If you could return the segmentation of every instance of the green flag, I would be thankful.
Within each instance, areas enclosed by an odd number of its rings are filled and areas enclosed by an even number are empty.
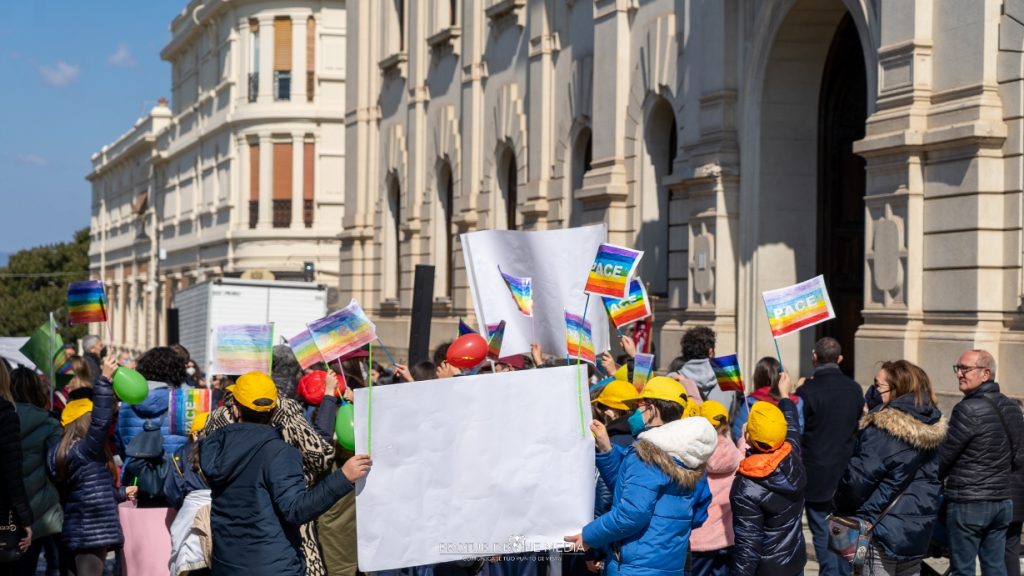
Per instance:
[[[62,388],[70,379],[70,375],[61,373],[67,371],[63,340],[55,327],[48,322],[39,326],[32,334],[27,342],[20,348],[20,352],[35,364],[36,368],[48,376],[55,374],[57,388]]]

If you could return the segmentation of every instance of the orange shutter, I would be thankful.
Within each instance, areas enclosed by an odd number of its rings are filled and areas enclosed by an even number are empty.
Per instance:
[[[311,16],[307,19],[306,34],[306,83],[307,101],[312,102],[314,97],[315,71],[315,19]]]
[[[250,201],[259,201],[259,188],[260,158],[259,143],[249,145],[249,159]]]
[[[290,71],[292,68],[292,22],[290,17],[279,17],[274,19],[274,41],[275,45],[274,52],[274,65],[273,69],[276,71]]]
[[[314,143],[308,142],[304,144],[304,169],[303,174],[304,178],[303,189],[303,196],[304,200],[312,200],[314,196]]]
[[[273,146],[273,200],[291,200],[292,196],[292,143],[275,143]]]

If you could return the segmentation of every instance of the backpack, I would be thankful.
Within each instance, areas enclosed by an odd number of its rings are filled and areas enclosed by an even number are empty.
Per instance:
[[[169,464],[164,452],[160,423],[148,419],[144,424],[144,430],[129,443],[125,450],[127,459],[122,472],[122,486],[136,486],[138,490],[137,497],[140,506],[164,506],[165,502],[163,487],[169,470]]]

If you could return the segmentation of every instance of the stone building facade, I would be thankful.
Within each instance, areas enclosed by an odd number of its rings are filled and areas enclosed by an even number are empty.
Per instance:
[[[608,224],[610,241],[646,250],[640,271],[656,301],[658,348],[665,362],[677,353],[680,334],[691,325],[709,324],[719,332],[719,352],[738,351],[746,367],[774,350],[760,293],[824,273],[838,319],[779,341],[787,368],[810,372],[810,348],[818,335],[837,336],[859,381],[869,383],[878,360],[903,357],[922,364],[945,392],[956,392],[950,366],[964,348],[985,347],[996,353],[1003,375],[1023,368],[1022,155],[1024,1],[1010,0],[384,0],[347,3],[350,38],[347,61],[345,208],[340,227],[340,292],[367,304],[387,340],[405,342],[415,264],[435,264],[435,340],[455,333],[445,326],[472,312],[457,234],[488,228],[538,230],[597,222]]]
[[[167,341],[167,309],[173,307],[173,295],[180,289],[209,278],[247,274],[267,278],[312,280],[334,286],[338,284],[338,230],[344,207],[346,14],[342,0],[246,2],[192,0],[170,25],[171,39],[160,55],[172,65],[171,102],[162,101],[115,142],[103,147],[92,159],[91,273],[107,283],[115,346],[139,351]]]

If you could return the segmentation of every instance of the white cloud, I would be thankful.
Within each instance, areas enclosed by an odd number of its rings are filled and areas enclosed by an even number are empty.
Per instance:
[[[47,163],[46,159],[40,156],[33,154],[17,154],[15,158],[18,163],[23,164],[37,166],[45,166]]]
[[[38,70],[46,83],[52,86],[59,87],[67,86],[77,78],[80,72],[80,66],[76,64],[72,65],[62,61],[58,61],[54,66],[40,66]]]
[[[115,66],[124,67],[130,67],[135,66],[137,62],[128,46],[123,42],[118,44],[117,51],[108,58],[108,63]]]

